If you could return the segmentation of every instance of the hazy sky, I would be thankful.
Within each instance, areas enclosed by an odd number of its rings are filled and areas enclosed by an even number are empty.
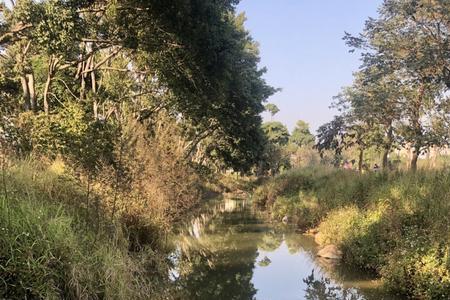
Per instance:
[[[360,63],[358,54],[348,52],[348,48],[342,39],[345,31],[354,34],[360,33],[368,16],[377,17],[377,9],[383,0],[243,0],[238,7],[238,11],[245,11],[248,19],[246,25],[255,40],[260,43],[261,65],[267,67],[268,71],[265,77],[272,86],[282,88],[282,91],[270,98],[269,102],[275,103],[281,111],[273,118],[286,124],[291,131],[294,126],[298,118],[307,121],[313,130],[333,117],[334,113],[329,107],[333,96],[339,93],[341,87],[350,84],[352,80],[352,73],[358,69]],[[270,119],[265,112],[265,120]]]

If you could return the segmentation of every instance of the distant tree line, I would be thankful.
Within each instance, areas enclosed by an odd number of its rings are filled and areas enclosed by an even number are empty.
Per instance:
[[[290,134],[287,127],[282,122],[272,120],[262,124],[262,129],[264,133],[265,139],[264,155],[259,165],[258,173],[262,174],[269,173],[273,175],[290,168],[305,166],[311,162],[311,157],[313,150],[315,139],[314,135],[310,131],[309,124],[302,120],[298,120],[294,129]],[[266,111],[270,113],[271,118],[279,112],[279,108],[274,103],[269,103],[265,106]]]

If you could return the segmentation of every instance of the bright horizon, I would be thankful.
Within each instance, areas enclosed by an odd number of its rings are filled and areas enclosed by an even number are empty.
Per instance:
[[[266,66],[269,70],[264,76],[269,84],[282,90],[270,98],[268,102],[276,104],[281,111],[272,120],[280,121],[292,131],[297,120],[303,120],[309,123],[313,133],[321,125],[331,120],[336,113],[329,108],[333,96],[337,95],[342,87],[351,84],[353,72],[357,71],[360,64],[359,55],[355,53],[349,53],[349,49],[342,39],[345,31],[355,35],[361,32],[368,17],[377,17],[377,9],[381,4],[383,0],[319,0],[315,1],[297,0],[285,0],[281,1],[265,0],[242,0],[238,7],[238,12],[245,12],[247,17],[246,27],[250,32],[252,36],[260,45],[261,67]],[[264,112],[263,116],[265,121],[271,120],[269,114]]]

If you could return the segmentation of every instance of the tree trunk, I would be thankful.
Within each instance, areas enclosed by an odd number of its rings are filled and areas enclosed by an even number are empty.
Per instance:
[[[431,168],[434,169],[435,169],[436,165],[436,160],[439,153],[439,151],[435,148],[437,147],[433,147],[430,149],[431,161]]]
[[[51,83],[51,74],[49,73],[47,77],[47,78],[44,89],[43,102],[44,111],[47,116],[49,113],[49,106],[48,95]]]
[[[362,147],[359,152],[359,154],[358,169],[361,174],[362,171],[363,164],[364,154],[364,150]]]
[[[413,110],[412,126],[414,130],[415,134],[415,139],[416,139],[414,147],[411,161],[410,168],[412,172],[416,172],[417,168],[417,163],[420,152],[421,146],[420,141],[420,137],[424,134],[420,122],[420,110],[422,106],[423,100],[425,93],[425,83],[422,83],[419,89],[418,93],[418,97],[413,106],[414,112]]]
[[[56,71],[59,60],[57,57],[51,56],[50,59],[48,67],[48,71],[47,78],[44,89],[44,93],[43,97],[44,99],[44,111],[47,116],[49,113],[49,106],[48,95],[50,90],[53,77]]]
[[[419,155],[417,151],[416,153],[416,150],[414,150],[411,161],[410,166],[410,170],[415,173],[417,170],[417,163]]]
[[[389,129],[387,133],[387,143],[385,144],[383,156],[382,165],[383,170],[387,170],[389,166],[389,159],[388,161],[389,154],[391,150],[393,141],[393,133],[392,122],[389,122]]]
[[[390,151],[390,149],[385,149],[383,153],[382,166],[383,170],[387,170],[388,168],[388,158]]]
[[[21,83],[23,92],[24,108],[25,111],[29,111],[31,108],[30,93],[29,86],[27,78],[27,75],[25,71],[21,71],[20,78]],[[16,57],[16,64],[23,70],[25,67],[25,55],[26,57],[28,51],[31,44],[31,40],[25,45],[21,45],[19,51],[18,55]]]
[[[98,120],[98,103],[96,99],[94,97],[93,104],[93,108],[94,120]]]
[[[32,111],[36,113],[37,111],[37,99],[35,85],[34,75],[32,72],[31,74],[27,74],[27,81],[30,100],[30,103]]]
[[[92,56],[92,59],[90,61],[91,66],[88,68],[93,71],[90,72],[91,78],[91,86],[93,97],[93,106],[94,120],[97,120],[98,118],[98,103],[96,95],[97,91],[97,87],[96,78],[94,70],[94,66],[95,66],[94,62],[94,58]]]
[[[81,101],[83,101],[85,97],[84,98],[85,94],[86,85],[85,80],[85,74],[82,74],[81,76],[80,91],[80,95],[79,97]]]
[[[21,75],[20,77],[23,93],[24,106],[24,110],[26,111],[30,110],[31,107],[30,96],[28,81],[27,80],[26,75]]]

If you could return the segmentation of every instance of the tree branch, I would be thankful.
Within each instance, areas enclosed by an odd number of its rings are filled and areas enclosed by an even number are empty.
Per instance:
[[[8,42],[8,39],[10,39],[14,38],[15,35],[19,34],[26,29],[27,29],[34,26],[31,24],[24,24],[21,22],[20,22],[16,24],[14,28],[13,28],[8,32],[0,36],[0,44],[2,44]]]

